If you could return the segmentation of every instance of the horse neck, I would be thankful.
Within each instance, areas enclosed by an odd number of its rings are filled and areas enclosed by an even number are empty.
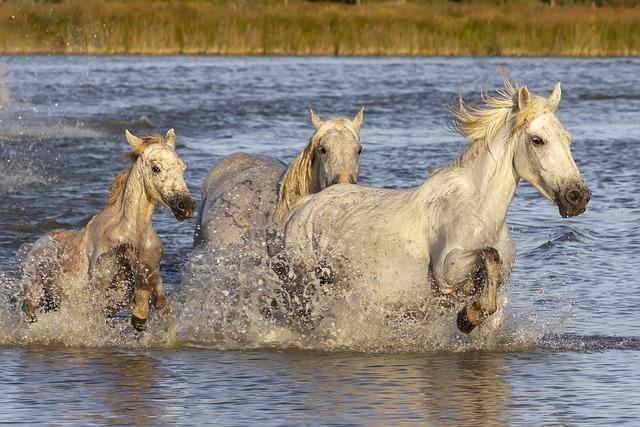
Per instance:
[[[143,234],[147,229],[151,227],[151,220],[156,203],[149,197],[145,189],[144,182],[141,169],[137,161],[130,171],[125,186],[116,202],[114,206],[115,215],[117,215],[118,223],[122,230],[122,235],[135,236]]]
[[[322,190],[321,175],[322,174],[321,169],[322,169],[319,164],[319,159],[315,159],[312,163],[312,169],[311,174],[312,180],[311,184],[309,188],[309,194],[314,194],[319,192]]]
[[[509,139],[509,133],[505,130],[501,130],[486,147],[472,147],[450,167],[444,168],[426,180],[424,184],[414,190],[414,199],[421,207],[425,204],[436,205],[442,202],[449,203],[457,203],[464,201],[465,205],[458,206],[467,214],[485,224],[487,232],[497,232],[504,224],[508,208],[513,197],[519,180],[513,165],[514,151],[514,144]],[[477,153],[469,152],[477,148]]]
[[[471,213],[481,217],[487,225],[493,225],[497,229],[503,225],[506,218],[506,214],[517,187],[519,179],[513,164],[515,145],[509,132],[506,128],[496,134],[486,148],[480,150],[474,158],[468,160],[466,165],[460,167],[460,173],[471,190],[473,195],[478,201],[479,211]]]

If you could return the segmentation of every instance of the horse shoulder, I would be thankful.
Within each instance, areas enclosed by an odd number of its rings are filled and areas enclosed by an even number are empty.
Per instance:
[[[51,232],[50,236],[56,244],[59,251],[61,251],[60,256],[63,270],[66,272],[71,272],[80,270],[85,262],[87,257],[86,250],[86,233],[84,229],[80,230],[58,230]]]

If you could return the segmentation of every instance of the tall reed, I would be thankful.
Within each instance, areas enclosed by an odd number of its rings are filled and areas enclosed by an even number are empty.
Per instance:
[[[284,2],[214,1],[153,1],[149,0],[83,1],[66,1],[50,3],[30,1],[0,3],[0,52],[7,54],[56,53],[67,54],[160,54],[289,55],[548,55],[571,56],[640,55],[640,8],[628,6],[595,8],[585,5],[553,7],[540,3],[498,5],[485,3],[377,2],[354,6],[340,4],[290,1],[286,8]]]

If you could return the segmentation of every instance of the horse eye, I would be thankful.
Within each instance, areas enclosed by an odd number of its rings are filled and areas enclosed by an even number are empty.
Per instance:
[[[362,151],[362,147],[359,147],[357,154],[360,155]]]
[[[531,142],[536,146],[542,146],[546,143],[545,142],[542,138],[535,136],[531,138]]]
[[[327,152],[326,148],[323,146],[322,145],[319,149],[319,152],[322,154],[326,154]]]
[[[160,167],[154,164],[151,167],[152,172],[157,174],[158,173],[161,171]]]

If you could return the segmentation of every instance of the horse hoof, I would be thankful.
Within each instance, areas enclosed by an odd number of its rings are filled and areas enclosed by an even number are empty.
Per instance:
[[[466,307],[465,307],[458,313],[457,318],[457,326],[460,331],[466,334],[469,334],[475,327],[476,326],[472,324],[468,318],[467,313]]]
[[[141,319],[137,317],[133,314],[131,317],[131,324],[135,330],[139,332],[143,332],[146,331],[146,319]]]

